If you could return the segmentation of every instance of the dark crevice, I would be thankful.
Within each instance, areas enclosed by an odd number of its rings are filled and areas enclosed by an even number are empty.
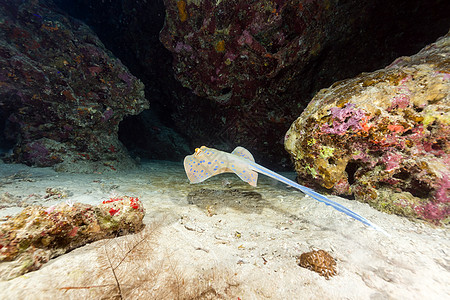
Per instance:
[[[414,177],[411,181],[411,187],[407,189],[406,190],[411,193],[414,197],[423,198],[423,199],[431,197],[431,193],[433,189],[427,184],[415,178]]]
[[[351,185],[355,183],[355,174],[359,167],[359,164],[356,162],[349,162],[346,167],[345,170],[347,174],[348,178],[348,183]]]
[[[221,91],[221,94],[224,95],[225,95],[231,92],[233,90],[229,87],[225,87],[227,88],[223,88]]]
[[[439,150],[443,150],[444,147],[445,149],[445,141],[444,141],[441,139],[438,140],[432,144],[431,148],[434,150],[439,151]]]
[[[401,134],[403,136],[405,136],[413,134],[413,131],[410,129]]]
[[[402,171],[404,170],[400,171],[400,172],[393,175],[394,178],[402,180],[406,180],[410,177],[410,173],[406,171]]]

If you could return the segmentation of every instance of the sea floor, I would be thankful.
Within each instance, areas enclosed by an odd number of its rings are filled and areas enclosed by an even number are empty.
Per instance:
[[[0,221],[8,215],[15,215],[26,205],[38,204],[48,206],[64,201],[81,202],[96,205],[114,195],[139,197],[146,209],[144,233],[91,243],[51,260],[40,269],[9,281],[0,281],[0,299],[120,299],[120,294],[125,299],[361,299],[450,299],[450,228],[435,228],[429,225],[382,213],[362,203],[333,196],[331,198],[375,223],[391,235],[386,236],[339,212],[269,178],[260,175],[258,187],[251,187],[232,174],[219,175],[200,184],[190,185],[180,162],[144,161],[138,169],[112,174],[81,174],[57,173],[49,168],[32,168],[22,165],[0,164],[0,191],[3,201],[0,205]],[[323,248],[336,259],[338,275],[328,279],[298,265],[297,257],[302,253]],[[56,197],[49,188],[58,191],[63,198]],[[283,173],[289,178],[294,179],[295,173]]]

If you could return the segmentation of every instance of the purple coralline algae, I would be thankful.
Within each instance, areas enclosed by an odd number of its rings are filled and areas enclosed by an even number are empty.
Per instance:
[[[143,227],[143,219],[145,212],[142,204],[138,198],[125,196],[111,198],[96,206],[86,204],[69,202],[49,207],[35,206],[28,206],[19,214],[0,225],[0,280],[7,280],[38,269],[51,258],[61,255],[76,248],[101,239],[110,238],[140,231]]]
[[[160,35],[160,40],[173,55],[173,70],[178,81],[184,86],[192,90],[194,94],[211,100],[211,104],[206,105],[203,101],[190,100],[183,105],[179,105],[184,99],[178,99],[176,124],[189,136],[204,143],[210,140],[212,144],[230,151],[237,145],[241,145],[264,157],[269,166],[280,166],[288,161],[280,134],[288,129],[290,120],[294,120],[305,106],[306,97],[298,101],[300,96],[306,94],[313,80],[300,78],[308,64],[319,56],[326,42],[333,39],[334,31],[329,29],[331,23],[348,22],[342,17],[349,12],[331,2],[298,0],[292,1],[214,1],[164,0],[166,11],[165,23]],[[215,113],[209,114],[212,109]]]
[[[10,136],[15,136],[16,144],[11,155],[6,161],[23,163],[36,166],[51,166],[60,171],[102,171],[130,168],[133,164],[126,151],[117,136],[119,122],[127,115],[137,114],[149,106],[144,96],[143,84],[131,74],[123,64],[108,52],[95,34],[84,24],[59,12],[51,1],[7,1],[0,3],[0,59],[0,106],[7,118],[6,130]]]
[[[323,125],[322,129],[324,132],[337,134],[338,135],[345,134],[349,129],[358,130],[362,128],[360,123],[365,117],[365,113],[361,110],[354,110],[355,104],[349,102],[345,107],[341,108],[337,107],[330,108],[330,112],[334,119],[332,125],[326,124]]]
[[[331,16],[334,6],[330,4],[326,5],[318,1],[214,1],[166,0],[166,22],[160,35],[161,43],[174,54],[174,71],[179,81],[185,86],[190,88],[198,95],[207,97],[223,104],[229,103],[238,103],[241,98],[251,99],[257,95],[259,89],[280,76],[289,82],[288,77],[294,75],[286,71],[301,61],[305,62],[318,53],[325,35],[314,34],[316,28],[326,26],[325,20]]]
[[[401,43],[403,47],[421,32],[428,32],[419,41],[430,44],[431,27],[448,21],[440,21],[439,2],[416,2],[417,6],[375,1],[347,1],[344,6],[340,1],[285,0],[269,1],[230,0],[224,1],[184,0],[165,0],[166,13],[164,26],[160,34],[161,43],[171,52],[173,59],[173,71],[178,81],[197,95],[211,99],[210,103],[195,97],[185,89],[171,88],[177,98],[173,103],[175,124],[195,144],[205,144],[232,151],[236,145],[244,146],[262,159],[267,166],[277,168],[289,166],[289,158],[283,147],[283,135],[309,102],[312,93],[338,80],[354,76],[364,70],[374,70],[383,66],[400,52],[393,46]],[[392,28],[398,28],[399,23],[404,24],[402,37],[392,35]],[[427,22],[420,21],[423,17],[410,17],[423,12]],[[433,11],[434,22],[429,22],[429,11]],[[445,33],[444,29],[433,35],[436,37]],[[424,4],[434,7],[430,10],[424,8]],[[408,30],[414,34],[405,35]]]
[[[358,200],[365,202],[382,211],[425,220],[435,224],[448,224],[450,212],[450,150],[449,146],[450,126],[450,33],[410,57],[401,57],[385,68],[371,73],[364,73],[354,78],[335,83],[330,88],[321,90],[313,99],[301,115],[291,126],[285,137],[285,147],[291,155],[300,179],[315,185],[319,185],[339,195],[352,195]]]

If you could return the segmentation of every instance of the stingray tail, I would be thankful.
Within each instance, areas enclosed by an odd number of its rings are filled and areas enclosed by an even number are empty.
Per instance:
[[[365,218],[354,212],[344,206],[309,188],[301,185],[279,174],[257,164],[253,162],[252,166],[254,170],[260,173],[273,178],[277,180],[293,187],[301,191],[316,200],[330,206],[339,211],[346,214],[351,217],[361,222],[366,225],[371,227],[389,236],[388,233],[378,226],[369,221]]]
[[[298,185],[299,187],[292,185],[294,187],[295,187],[316,200],[326,204],[341,212],[346,214],[351,217],[365,224],[366,225],[371,227],[389,236],[389,234],[381,228],[360,215],[356,213],[342,205],[328,198],[323,195],[318,193],[311,189],[297,184]],[[300,190],[299,186],[302,187]]]

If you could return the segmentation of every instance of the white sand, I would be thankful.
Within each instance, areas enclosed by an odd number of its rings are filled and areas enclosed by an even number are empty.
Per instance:
[[[125,173],[88,175],[57,173],[47,168],[31,168],[21,165],[0,164],[0,194],[7,193],[30,204],[40,198],[31,194],[45,195],[48,187],[63,189],[70,197],[63,199],[51,199],[40,204],[48,206],[68,199],[96,205],[113,194],[139,197],[146,209],[145,224],[150,224],[163,219],[148,256],[153,261],[165,261],[165,266],[176,266],[184,278],[179,282],[187,285],[190,280],[197,280],[202,273],[214,273],[208,284],[224,297],[246,299],[450,299],[449,228],[433,228],[429,225],[378,212],[365,204],[332,196],[331,198],[363,216],[389,232],[390,238],[373,230],[339,212],[273,180],[261,176],[258,187],[253,188],[232,175],[219,175],[201,184],[189,185],[181,164],[154,161],[143,164],[140,169]],[[99,257],[104,250],[105,240],[85,246],[52,260],[39,270],[9,281],[0,282],[0,299],[68,299],[99,298],[94,289],[60,289],[70,287],[82,287],[100,285],[106,280],[98,277]],[[314,249],[327,250],[337,261],[338,274],[329,280],[297,265],[296,256]],[[198,198],[199,189],[217,190],[212,198]],[[21,208],[11,207],[0,209],[0,217],[17,213]],[[105,245],[114,245],[129,237],[121,237]],[[258,193],[250,197],[237,197],[250,191]],[[152,268],[147,265],[143,264],[141,268]],[[284,175],[294,178],[293,173]],[[135,276],[131,271],[129,277]]]

